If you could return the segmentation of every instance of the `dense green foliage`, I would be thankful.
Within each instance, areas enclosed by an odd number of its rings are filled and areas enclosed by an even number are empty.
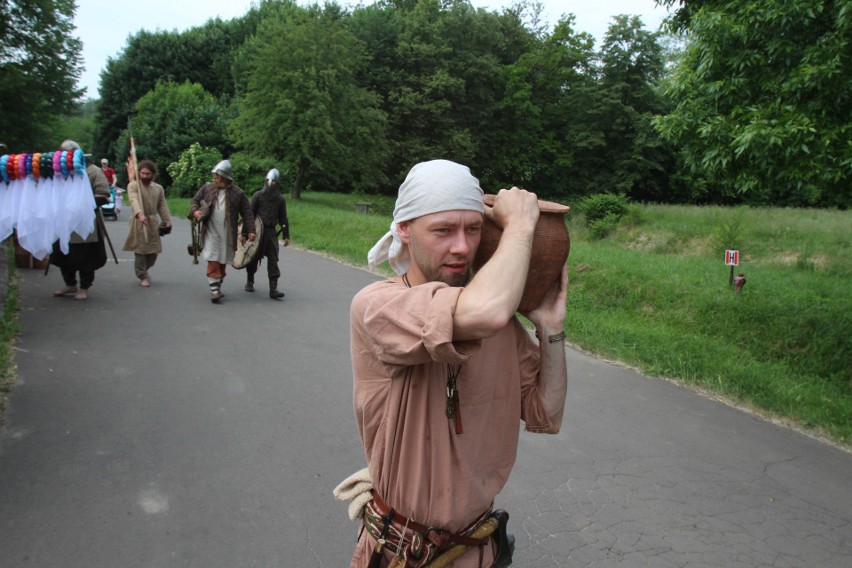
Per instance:
[[[320,11],[314,7],[306,12],[286,3],[277,14],[261,22],[254,37],[245,44],[236,64],[243,69],[240,84],[246,91],[239,96],[239,113],[233,123],[233,137],[239,146],[259,156],[273,156],[282,166],[278,168],[293,179],[293,197],[298,199],[307,177],[322,178],[328,186],[343,189],[371,190],[383,181],[382,167],[384,163],[385,115],[378,108],[377,95],[357,85],[357,75],[367,63],[363,44],[344,26],[342,14],[332,10]]]
[[[151,159],[160,169],[159,182],[169,186],[171,182],[167,166],[194,142],[206,146],[215,146],[224,138],[226,130],[226,110],[213,95],[207,92],[199,84],[160,82],[135,103],[136,119],[131,122],[138,160]],[[130,129],[124,129],[118,141],[119,155],[129,155],[129,145]],[[126,172],[120,171],[119,176],[119,186],[126,183]]]
[[[657,35],[644,30],[638,18],[619,18],[601,52],[595,52],[592,36],[574,31],[572,17],[566,17],[550,31],[538,22],[534,3],[523,1],[499,13],[473,8],[466,0],[383,2],[347,10],[335,4],[303,7],[290,0],[264,0],[242,17],[228,22],[214,21],[186,32],[142,32],[130,38],[123,54],[108,63],[101,80],[101,103],[96,134],[96,151],[110,156],[124,153],[122,134],[131,113],[135,124],[158,123],[156,107],[139,108],[137,101],[156,89],[159,80],[196,83],[217,100],[230,128],[214,142],[216,128],[201,144],[219,149],[224,157],[242,150],[278,167],[298,198],[303,189],[371,194],[392,193],[415,162],[441,157],[467,163],[489,190],[511,185],[529,187],[546,197],[592,194],[607,188],[640,199],[663,198],[673,193],[662,170],[675,161],[673,152],[650,127],[650,116],[665,106],[654,83],[664,71]],[[161,168],[176,160],[183,148],[174,149],[165,128],[136,135],[139,148],[161,148]]]
[[[136,102],[160,82],[166,81],[181,84],[187,82],[197,84],[225,104],[235,91],[230,69],[235,50],[253,33],[257,20],[251,11],[246,17],[227,22],[215,18],[203,26],[180,33],[172,31],[141,31],[128,39],[128,44],[118,57],[109,60],[101,74],[99,111],[95,136],[95,148],[97,153],[112,157],[122,163],[126,156],[117,145],[122,132],[127,128],[128,120],[135,112]],[[216,143],[225,152],[233,149],[224,138]],[[136,140],[142,144],[155,145],[157,141]],[[169,164],[160,164],[162,169]]]
[[[731,197],[747,192],[749,201],[787,205],[849,206],[852,195],[852,81],[852,10],[849,3],[820,0],[765,0],[744,2],[733,0],[664,0],[665,5],[681,4],[673,22],[675,29],[686,32],[687,49],[670,84],[670,95],[677,107],[657,121],[661,133],[680,147],[683,163],[694,176],[705,179],[714,194]]]
[[[175,197],[192,197],[203,184],[211,179],[212,164],[216,164],[222,159],[219,150],[212,148],[205,148],[195,141],[187,149],[180,153],[178,159],[167,166],[167,173],[173,181],[168,194]]]
[[[97,103],[94,99],[86,99],[76,109],[62,117],[52,129],[51,140],[56,140],[48,148],[54,144],[58,147],[59,142],[68,139],[76,141],[87,152],[94,147],[93,141]],[[94,160],[99,164],[99,156]]]
[[[161,126],[141,132],[136,141],[167,168],[192,141],[218,149],[225,158],[240,152],[251,176],[261,163],[279,167],[295,199],[305,190],[392,195],[410,167],[418,161],[442,157],[468,164],[488,191],[514,185],[532,189],[546,199],[574,199],[599,193],[622,194],[635,202],[761,204],[849,207],[852,158],[849,12],[841,2],[762,0],[659,0],[676,9],[669,25],[676,37],[646,30],[636,16],[615,15],[599,47],[590,35],[575,29],[573,15],[543,26],[534,0],[522,0],[499,12],[473,8],[467,0],[380,1],[347,9],[335,3],[301,6],[292,0],[261,0],[242,17],[226,22],[215,20],[184,32],[141,32],[130,38],[124,52],[109,62],[101,77],[101,98],[95,133],[95,153],[123,160],[127,121]],[[205,94],[194,123],[186,124],[188,111],[163,110],[156,104],[137,104],[165,84],[198,86]],[[162,123],[178,116],[179,126]],[[210,124],[214,112],[223,124]]]
[[[83,93],[75,86],[80,75],[81,41],[72,35],[76,2],[72,0],[5,0],[0,3],[0,123],[2,127],[2,141],[11,153],[32,152],[58,146],[60,141],[51,130],[59,124],[61,117],[74,109],[76,99]]]

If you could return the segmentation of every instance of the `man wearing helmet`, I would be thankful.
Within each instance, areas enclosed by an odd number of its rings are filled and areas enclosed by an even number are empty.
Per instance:
[[[207,276],[212,302],[217,303],[225,296],[221,292],[221,286],[226,273],[226,267],[233,259],[238,238],[242,242],[247,238],[253,241],[256,235],[251,229],[256,225],[248,199],[243,191],[233,183],[231,162],[222,159],[213,169],[213,181],[202,186],[191,200],[190,215],[202,223],[199,238],[203,259],[207,261]],[[237,237],[239,216],[243,221],[242,232]]]
[[[281,299],[286,295],[277,289],[280,272],[278,265],[278,255],[279,247],[276,226],[280,224],[284,247],[289,246],[289,229],[285,201],[282,194],[279,182],[280,174],[278,170],[273,168],[267,173],[264,188],[254,194],[251,204],[252,213],[260,218],[263,224],[262,241],[259,245],[257,254],[246,267],[247,271],[247,282],[244,290],[254,293],[254,277],[261,259],[265,256],[267,260],[267,271],[269,279],[269,296],[273,299]]]

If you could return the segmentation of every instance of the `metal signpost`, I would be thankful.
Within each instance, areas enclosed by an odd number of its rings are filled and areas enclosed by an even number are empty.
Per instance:
[[[729,285],[734,286],[734,267],[739,265],[739,250],[725,250],[725,265],[730,266],[730,270]]]

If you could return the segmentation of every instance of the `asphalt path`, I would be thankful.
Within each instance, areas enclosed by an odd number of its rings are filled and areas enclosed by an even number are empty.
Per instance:
[[[132,254],[118,250],[119,261],[99,270],[88,301],[51,297],[62,284],[59,271],[20,270],[23,332],[16,346],[18,381],[12,391],[0,444],[0,565],[4,568],[347,567],[358,529],[330,492],[339,481],[365,464],[352,414],[347,311],[354,292],[380,277],[292,247],[281,252],[283,301],[268,299],[264,268],[258,274],[257,293],[244,293],[245,271],[230,270],[223,287],[226,297],[218,306],[210,303],[203,263],[194,266],[186,251],[190,224],[179,219],[152,273],[153,287],[141,289],[133,273]],[[569,350],[569,399],[563,431],[555,436],[523,434],[515,470],[495,505],[510,510],[510,531],[517,535],[516,567],[852,567],[852,454],[667,382]],[[126,236],[126,215],[117,222],[106,222],[117,250]]]

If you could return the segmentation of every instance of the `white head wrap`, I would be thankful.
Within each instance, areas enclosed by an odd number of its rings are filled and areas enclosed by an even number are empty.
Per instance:
[[[483,192],[479,186],[479,181],[471,173],[468,167],[446,160],[434,160],[416,164],[409,172],[399,190],[390,230],[373,247],[368,254],[368,262],[371,269],[388,260],[393,270],[398,274],[406,272],[410,263],[408,248],[402,242],[397,230],[398,223],[434,213],[453,210],[468,210],[484,213]]]

